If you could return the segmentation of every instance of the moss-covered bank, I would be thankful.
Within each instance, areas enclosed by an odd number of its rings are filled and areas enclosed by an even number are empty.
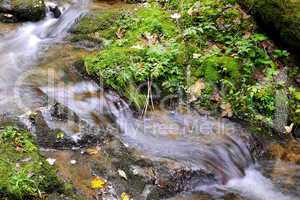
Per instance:
[[[273,36],[277,36],[285,45],[296,50],[300,50],[300,0],[238,0],[243,5],[248,9],[249,9],[250,13],[254,15],[266,30],[270,32]]]
[[[104,47],[97,55],[92,55],[85,58],[85,67],[90,74],[98,76],[106,87],[112,88],[128,99],[137,110],[149,109],[153,103],[169,102],[176,99],[199,108],[205,108],[220,114],[224,117],[235,117],[252,123],[274,127],[278,132],[285,133],[285,125],[298,124],[297,117],[297,89],[290,87],[290,83],[284,77],[288,63],[281,61],[289,55],[287,51],[278,49],[268,37],[259,31],[252,17],[245,12],[235,0],[210,0],[198,1],[194,0],[182,1],[172,1],[157,0],[138,6],[136,10],[114,12],[113,14],[97,14],[95,22],[86,17],[79,25],[81,33],[73,35],[83,37],[94,35],[100,36]],[[115,19],[105,27],[106,18]],[[278,114],[283,112],[284,117],[277,118]],[[279,130],[276,125],[280,126]]]
[[[63,185],[57,178],[55,169],[50,166],[43,158],[40,154],[38,149],[28,132],[19,130],[12,127],[8,127],[0,129],[0,199],[38,199],[43,197],[47,193],[58,192],[63,190]]]

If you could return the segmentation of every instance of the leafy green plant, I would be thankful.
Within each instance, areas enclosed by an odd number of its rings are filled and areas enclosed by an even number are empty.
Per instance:
[[[19,129],[12,127],[5,127],[0,132],[0,194],[4,197],[11,199],[23,199],[40,198],[43,192],[49,192],[57,190],[62,186],[56,175],[56,171],[45,161],[39,153],[38,149],[30,136],[28,132],[19,130]]]
[[[268,43],[268,37],[256,31],[254,22],[247,14],[241,11],[235,0],[205,0],[201,1],[193,0],[180,1],[170,0],[153,0],[145,7],[140,8],[135,12],[131,13],[116,21],[112,26],[119,36],[112,41],[106,48],[95,56],[89,56],[85,58],[85,65],[89,73],[98,75],[102,80],[105,86],[112,88],[135,104],[138,109],[142,109],[149,99],[149,88],[152,89],[152,84],[158,85],[162,92],[160,98],[166,95],[178,93],[188,96],[188,88],[200,79],[205,81],[206,88],[202,92],[195,104],[209,109],[220,110],[224,102],[230,104],[236,117],[250,121],[271,121],[276,110],[274,95],[279,85],[275,78],[279,72],[275,59],[289,55],[285,51],[277,50],[270,56],[266,49]],[[147,85],[142,89],[137,89],[140,84]]]

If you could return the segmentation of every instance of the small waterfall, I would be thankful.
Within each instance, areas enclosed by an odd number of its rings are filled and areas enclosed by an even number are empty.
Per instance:
[[[115,132],[115,136],[121,139],[123,143],[140,151],[145,155],[155,160],[170,160],[195,170],[202,170],[208,173],[214,174],[217,181],[208,185],[194,185],[193,192],[203,192],[208,193],[214,196],[218,199],[223,191],[237,193],[249,200],[296,200],[297,198],[286,195],[276,188],[270,180],[262,175],[256,168],[256,164],[252,157],[250,152],[251,140],[251,134],[247,132],[244,128],[237,124],[225,119],[217,119],[206,116],[202,116],[192,112],[183,113],[179,112],[159,111],[150,112],[148,117],[140,118],[136,118],[132,113],[128,104],[113,92],[105,92],[96,84],[92,82],[83,81],[78,83],[72,83],[63,87],[43,87],[42,90],[49,96],[78,114],[83,119],[95,125],[99,122],[93,120],[95,113],[100,117],[111,115],[121,132]]]
[[[125,102],[121,100],[115,101],[118,98],[107,95],[109,107],[111,111],[116,118],[117,123],[123,132],[124,141],[150,154],[155,157],[171,159],[175,161],[183,162],[187,165],[193,168],[198,168],[206,170],[213,173],[218,176],[221,183],[226,183],[229,179],[244,176],[244,169],[248,168],[253,162],[249,149],[249,144],[242,140],[241,137],[246,137],[245,130],[241,127],[227,120],[219,120],[204,116],[197,115],[192,113],[184,114],[173,112],[161,112],[158,119],[154,118],[148,118],[138,119],[134,118],[131,112]],[[167,134],[171,132],[179,135],[177,139],[170,139]]]

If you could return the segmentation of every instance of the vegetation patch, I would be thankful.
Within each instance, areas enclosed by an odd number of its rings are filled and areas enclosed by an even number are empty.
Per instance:
[[[274,121],[278,112],[287,108],[287,112],[294,113],[288,108],[288,99],[292,102],[295,95],[287,91],[288,85],[286,80],[280,78],[284,71],[285,65],[280,61],[289,55],[287,51],[278,49],[273,44],[265,35],[259,32],[253,19],[245,12],[241,8],[235,0],[210,0],[198,1],[194,0],[182,1],[168,0],[170,1],[158,0],[146,4],[131,12],[122,13],[110,26],[103,29],[106,34],[102,35],[111,42],[106,43],[105,48],[96,55],[85,57],[85,65],[88,72],[99,77],[106,87],[112,88],[125,97],[138,109],[149,108],[148,104],[172,95],[199,108],[205,108],[220,113],[225,117],[234,116],[241,119],[274,127]],[[290,114],[283,124],[292,122],[297,123]],[[283,94],[284,98],[279,98],[278,94]],[[97,23],[102,23],[100,19]]]
[[[38,199],[45,195],[45,193],[50,193],[59,190],[59,188],[63,188],[62,185],[56,176],[56,172],[41,156],[37,147],[33,141],[29,133],[25,131],[22,131],[12,127],[8,127],[0,130],[0,152],[1,150],[0,159],[0,197],[6,199]]]

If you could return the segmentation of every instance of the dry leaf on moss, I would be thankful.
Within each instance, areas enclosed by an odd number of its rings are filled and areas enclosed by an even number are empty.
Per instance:
[[[188,92],[190,96],[190,102],[192,102],[196,100],[197,100],[197,99],[201,94],[202,90],[206,89],[205,88],[205,82],[201,80],[198,80],[197,82],[188,89]]]
[[[233,115],[232,107],[230,103],[225,103],[221,105],[222,110],[223,108],[222,117],[227,117],[225,116],[229,117],[232,117]]]

